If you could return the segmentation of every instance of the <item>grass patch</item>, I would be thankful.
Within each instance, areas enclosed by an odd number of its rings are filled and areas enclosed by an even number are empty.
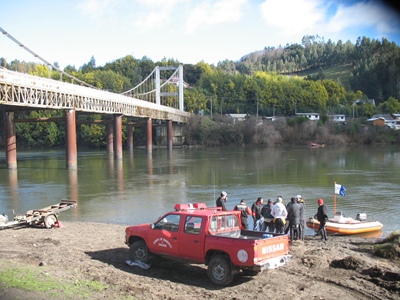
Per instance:
[[[400,231],[394,231],[386,238],[374,246],[374,248],[373,253],[378,256],[389,259],[396,259],[400,258]]]
[[[46,266],[38,268],[38,267],[20,265],[14,262],[6,261],[0,261],[0,289],[15,288],[33,292],[42,293],[58,299],[91,299],[94,294],[106,290],[108,286],[98,281],[78,280],[70,282],[56,278],[46,271],[49,271]]]
[[[350,89],[349,81],[351,72],[353,68],[352,65],[348,64],[346,65],[340,65],[332,67],[324,68],[322,68],[322,71],[325,76],[325,79],[329,79],[335,81],[339,81],[342,83],[346,90]],[[315,76],[317,76],[320,70],[318,69],[313,69],[311,70],[307,70],[299,72],[293,74],[291,75],[296,75],[300,77]]]

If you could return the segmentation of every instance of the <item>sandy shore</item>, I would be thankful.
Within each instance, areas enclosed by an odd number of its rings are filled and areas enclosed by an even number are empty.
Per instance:
[[[306,237],[306,241],[295,241],[291,247],[292,260],[282,268],[261,273],[255,277],[237,276],[229,287],[218,287],[209,282],[205,265],[191,265],[160,258],[153,258],[150,269],[144,270],[138,267],[131,267],[126,264],[128,257],[128,248],[124,243],[124,230],[126,226],[113,224],[93,223],[62,222],[62,228],[47,229],[37,228],[6,229],[0,231],[1,244],[0,259],[2,263],[19,263],[33,267],[40,274],[45,273],[69,283],[78,280],[97,280],[109,285],[109,288],[96,294],[95,299],[251,299],[363,299],[400,299],[400,265],[398,261],[391,261],[373,256],[371,252],[371,244],[375,240],[355,237],[339,237],[331,236],[325,244],[316,237]],[[15,289],[6,289],[0,282],[0,299],[48,299],[46,293],[31,293]]]

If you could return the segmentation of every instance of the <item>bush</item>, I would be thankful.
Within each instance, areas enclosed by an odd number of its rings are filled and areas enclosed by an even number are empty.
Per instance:
[[[282,144],[306,145],[311,141],[328,145],[345,145],[351,142],[360,144],[371,143],[400,143],[400,132],[381,127],[373,127],[362,125],[360,121],[354,121],[347,124],[335,124],[328,121],[323,124],[320,122],[311,121],[306,118],[300,117],[284,119],[285,118],[279,118],[272,122],[251,117],[243,121],[238,121],[234,122],[230,117],[217,115],[212,119],[206,116],[195,116],[190,119],[185,129],[186,145],[220,146],[233,145],[265,145],[272,146]]]
[[[375,244],[373,253],[378,256],[389,259],[398,259],[400,256],[400,231],[393,231],[388,237],[384,239],[376,245]]]

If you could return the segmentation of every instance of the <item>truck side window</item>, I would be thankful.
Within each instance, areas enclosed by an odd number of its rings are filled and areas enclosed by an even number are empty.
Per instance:
[[[214,234],[219,234],[217,233],[233,230],[239,229],[239,225],[237,216],[235,215],[225,215],[221,216],[213,216],[210,223],[210,232]]]
[[[154,227],[155,229],[166,230],[173,232],[177,232],[179,228],[180,218],[182,216],[174,214],[169,214],[171,215],[167,215],[157,223],[156,223]]]
[[[200,231],[202,222],[202,218],[200,217],[187,216],[185,222],[184,232],[190,234],[196,234],[196,235],[200,234]]]

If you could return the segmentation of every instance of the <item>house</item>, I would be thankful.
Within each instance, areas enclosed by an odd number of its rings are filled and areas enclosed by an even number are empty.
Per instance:
[[[367,100],[362,99],[358,99],[354,101],[352,106],[358,105],[371,104],[374,106],[376,106],[375,104],[375,100],[373,99],[365,99]]]
[[[248,115],[249,114],[227,114],[227,116],[233,118],[234,123],[233,121],[234,125],[236,121],[244,121]]]
[[[263,116],[262,119],[263,120],[271,122],[276,120],[276,117],[274,116],[267,117],[269,116]]]
[[[392,117],[400,122],[400,114],[398,113],[396,114],[392,114]]]
[[[387,114],[377,114],[375,115],[374,115],[369,119],[367,121],[372,123],[373,126],[386,126],[391,127],[398,124],[399,120],[393,118],[391,115]]]
[[[318,113],[296,113],[296,116],[299,117],[306,117],[310,120],[311,120],[315,121],[314,120],[318,121],[320,118],[320,114]]]
[[[344,123],[346,120],[346,116],[342,114],[336,114],[334,115],[330,115],[328,116],[330,121],[337,123]]]

